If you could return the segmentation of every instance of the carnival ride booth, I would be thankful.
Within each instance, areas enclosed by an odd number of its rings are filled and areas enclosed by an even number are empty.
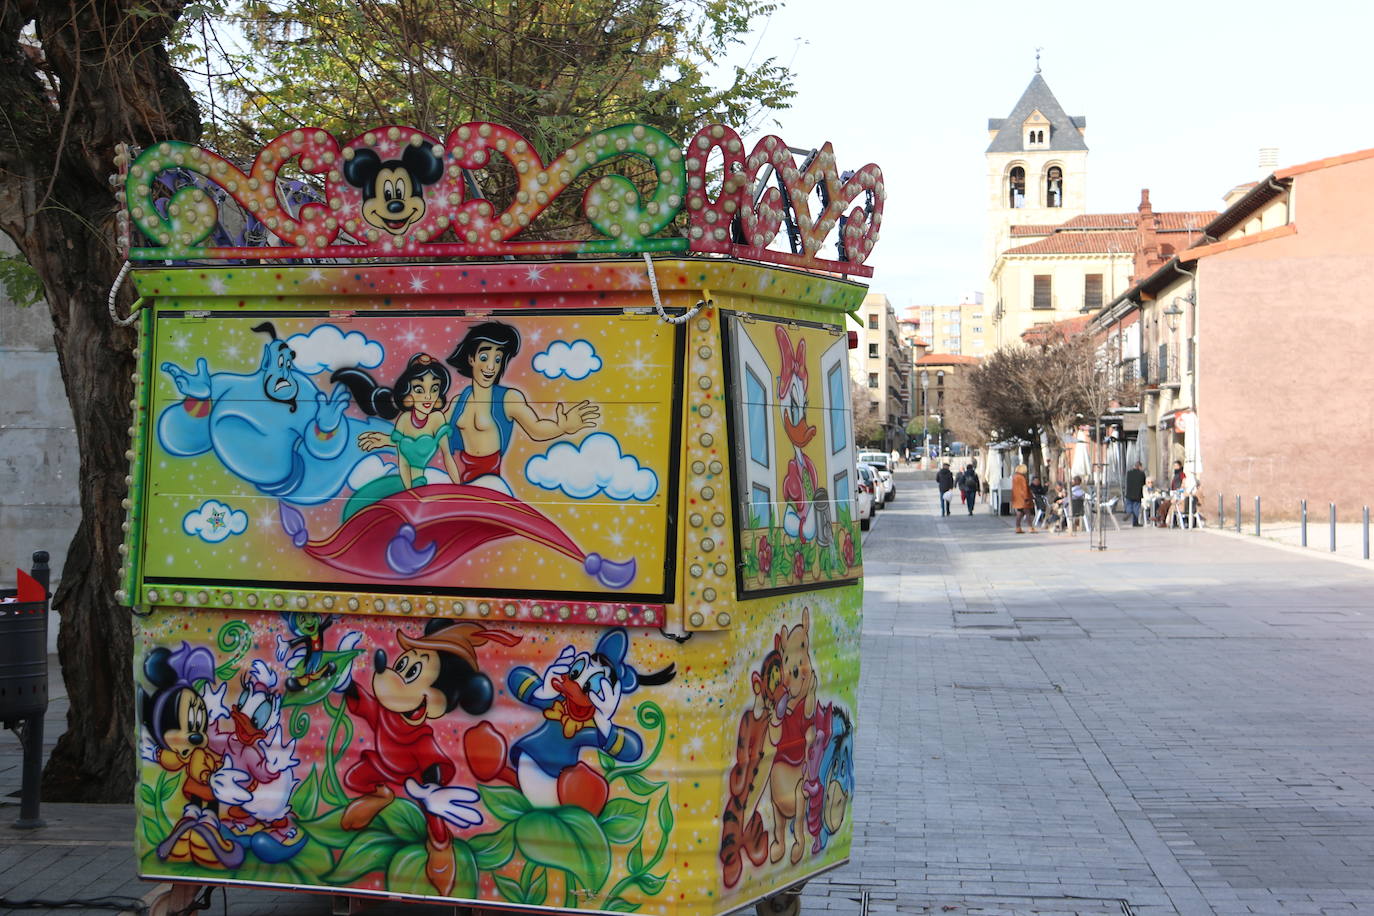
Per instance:
[[[796,912],[801,882],[846,861],[850,849],[862,578],[845,318],[860,305],[885,193],[876,165],[839,177],[828,143],[799,164],[775,136],[747,151],[732,129],[712,125],[686,147],[645,125],[600,130],[545,165],[522,137],[494,124],[464,124],[441,141],[412,128],[384,127],[345,141],[313,128],[271,142],[246,173],[210,151],[170,142],[120,155],[140,338],[123,598],[134,610],[140,773],[135,847],[140,875],[173,884],[157,908],[171,911],[206,885],[253,885],[504,910],[721,915],[755,903],[763,912]],[[577,191],[589,226],[580,242],[537,241],[519,235],[557,195]],[[505,157],[520,185],[507,206],[468,194],[492,156]],[[630,161],[651,186],[609,171]],[[283,193],[288,165],[306,177]],[[783,226],[786,252],[767,248]]]

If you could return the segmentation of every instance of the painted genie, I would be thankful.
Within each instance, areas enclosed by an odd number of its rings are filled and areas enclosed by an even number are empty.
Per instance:
[[[184,399],[162,410],[156,427],[161,448],[174,457],[191,457],[211,452],[229,472],[248,482],[265,495],[301,505],[321,504],[340,493],[356,465],[368,455],[356,442],[367,431],[389,432],[389,424],[374,418],[356,419],[343,414],[351,398],[347,387],[340,384],[327,396],[309,377],[294,367],[294,353],[269,322],[260,323],[251,330],[269,335],[258,370],[250,374],[211,372],[205,358],[199,358],[192,373],[168,361],[160,364]]]

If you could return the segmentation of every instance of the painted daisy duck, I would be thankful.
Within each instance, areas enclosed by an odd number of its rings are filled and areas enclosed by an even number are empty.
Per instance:
[[[794,455],[787,463],[782,490],[786,505],[783,517],[783,528],[786,533],[803,541],[814,541],[824,547],[831,543],[827,492],[818,485],[816,467],[803,450],[817,434],[817,427],[808,422],[808,372],[806,364],[806,340],[799,340],[794,348],[786,330],[782,325],[775,325],[774,329],[781,356],[781,368],[775,385],[785,433],[794,450]]]

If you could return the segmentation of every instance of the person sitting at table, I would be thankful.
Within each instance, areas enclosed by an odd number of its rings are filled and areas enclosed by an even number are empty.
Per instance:
[[[1069,497],[1070,512],[1069,527],[1070,534],[1075,533],[1078,524],[1082,522],[1086,531],[1087,527],[1085,512],[1087,493],[1083,486],[1083,478],[1076,474],[1072,479]]]

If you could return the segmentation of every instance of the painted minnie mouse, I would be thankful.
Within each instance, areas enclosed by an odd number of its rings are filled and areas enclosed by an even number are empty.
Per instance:
[[[155,690],[149,695],[140,686],[138,707],[147,738],[142,755],[170,773],[183,773],[182,794],[186,800],[183,815],[166,838],[157,846],[156,853],[162,861],[191,862],[210,867],[237,868],[246,857],[242,846],[222,835],[218,814],[219,808],[212,782],[224,762],[224,754],[210,745],[217,734],[211,732],[212,713],[200,691],[214,683],[216,661],[211,650],[183,642],[178,649],[154,648],[144,660],[144,675]],[[225,690],[209,693],[217,700],[214,718],[227,716],[221,700]]]

